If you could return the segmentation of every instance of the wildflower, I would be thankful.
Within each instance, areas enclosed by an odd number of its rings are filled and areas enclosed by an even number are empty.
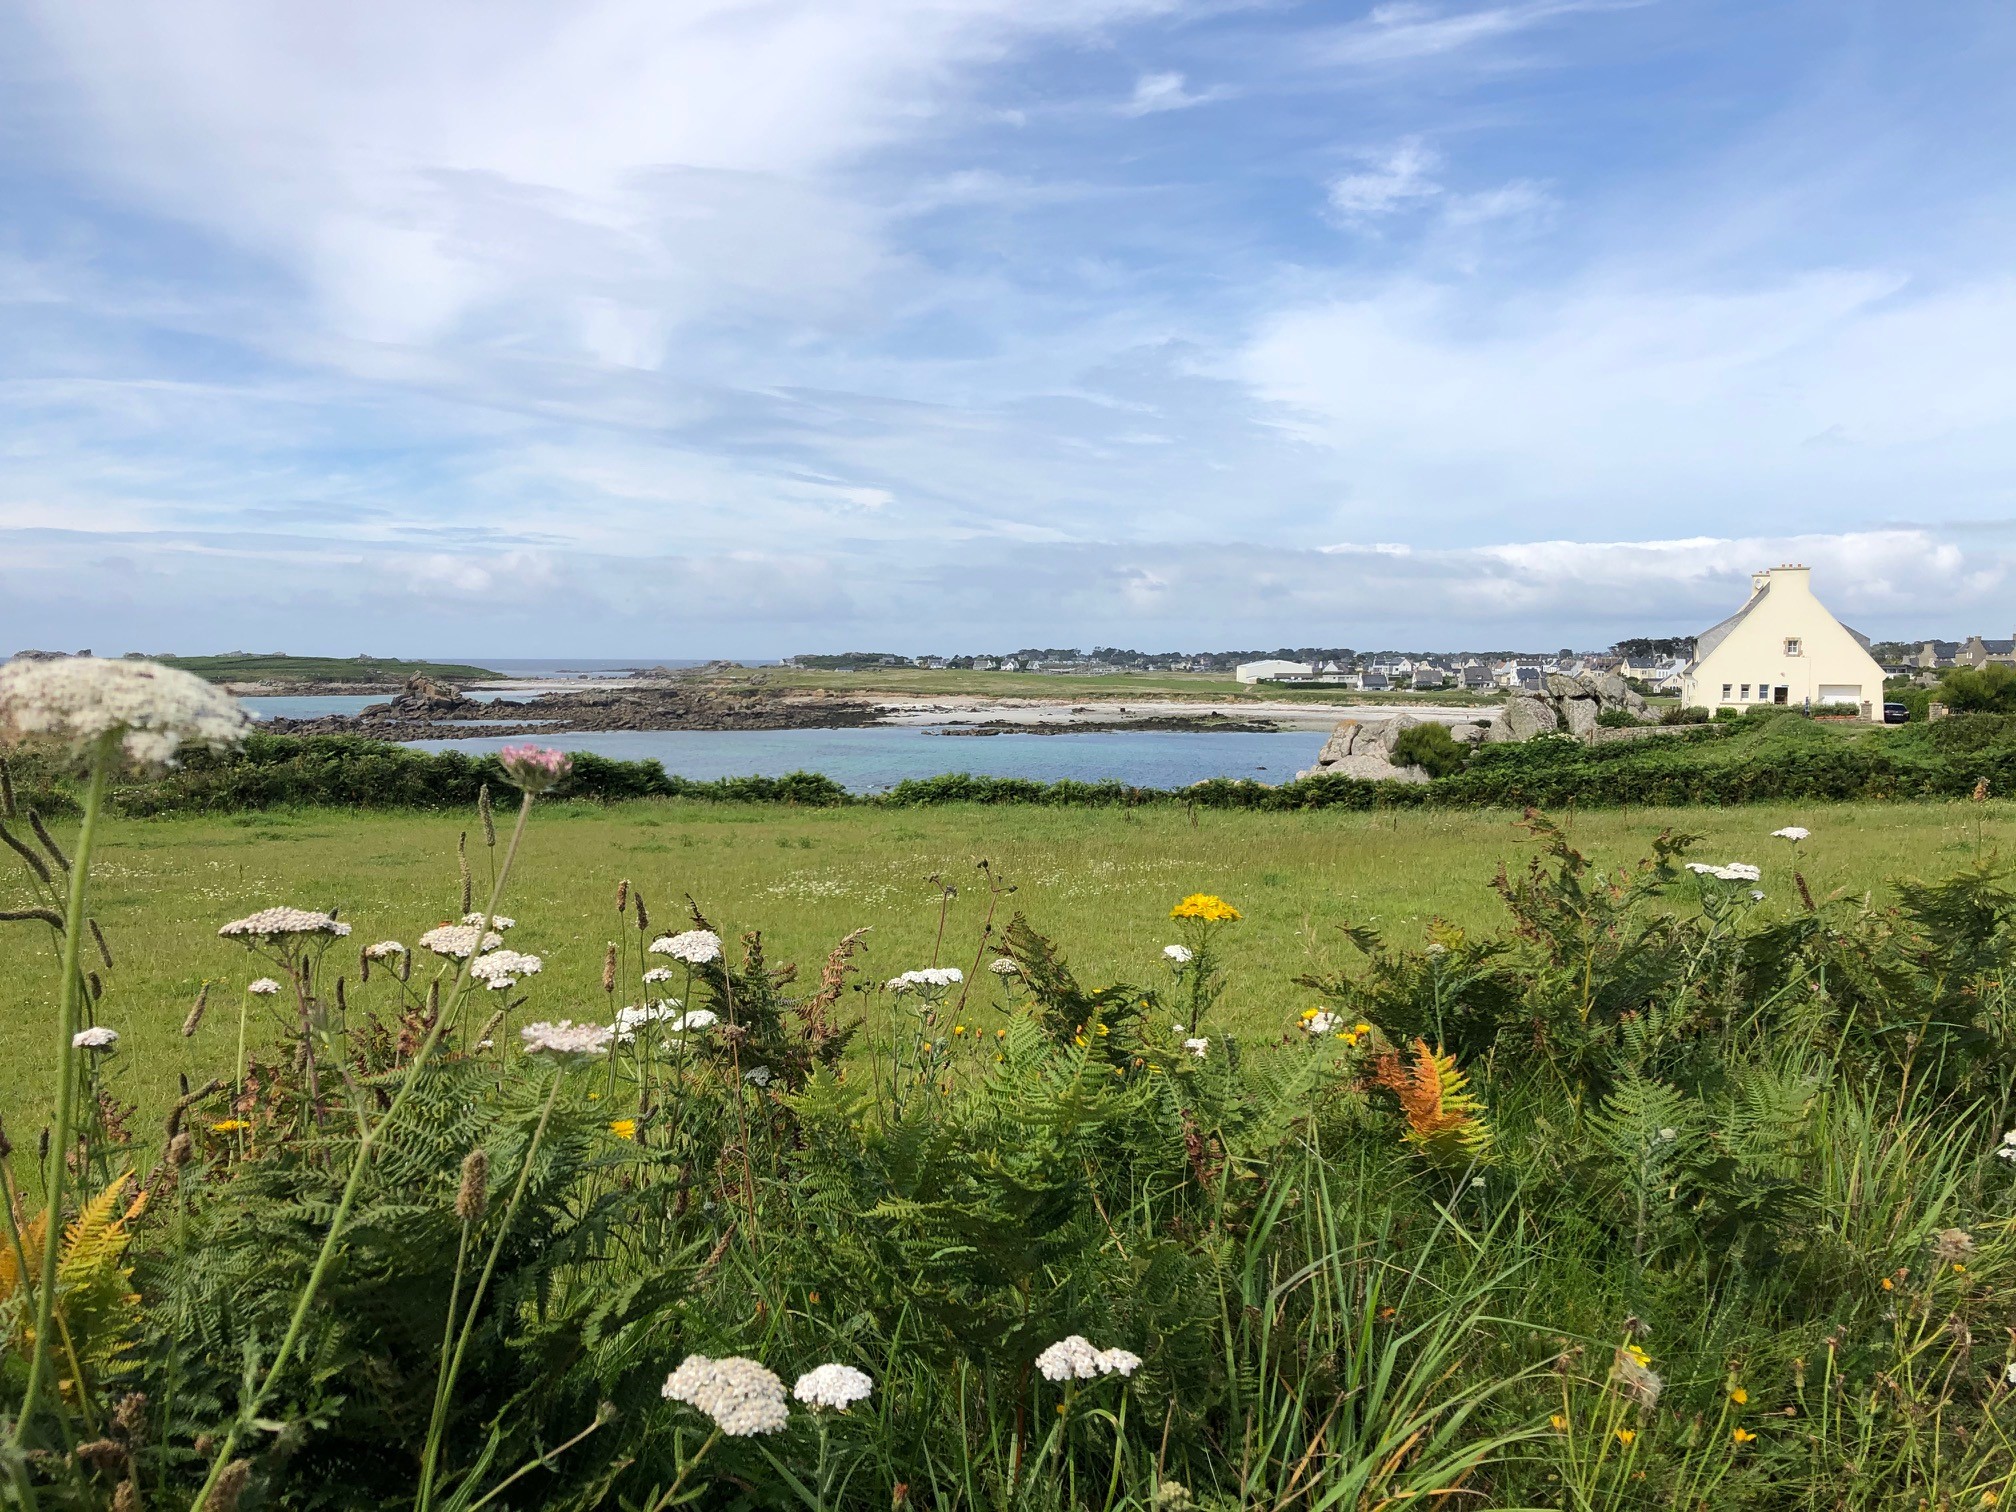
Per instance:
[[[1697,862],[1689,862],[1686,869],[1700,875],[1711,876],[1723,881],[1736,882],[1753,882],[1761,879],[1761,869],[1751,864],[1732,862],[1719,866]]]
[[[1199,893],[1187,896],[1171,910],[1170,917],[1174,919],[1196,919],[1207,923],[1238,921],[1242,916],[1239,910],[1217,896]]]
[[[1795,843],[1802,841],[1810,836],[1810,831],[1806,828],[1798,826],[1788,826],[1772,832],[1772,838],[1782,838]]]
[[[668,1024],[668,1031],[674,1034],[698,1032],[710,1028],[718,1022],[718,1015],[710,1010],[696,1009],[688,1012]]]
[[[610,1121],[608,1128],[618,1139],[626,1141],[635,1141],[637,1133],[637,1121],[633,1118],[623,1118]]]
[[[1637,1402],[1648,1412],[1655,1410],[1663,1390],[1663,1379],[1650,1368],[1649,1357],[1643,1349],[1635,1345],[1628,1345],[1616,1352],[1610,1376],[1622,1393]]]
[[[743,1073],[743,1079],[760,1088],[766,1087],[772,1079],[772,1073],[768,1065],[756,1065]]]
[[[1949,1228],[1936,1235],[1933,1248],[1934,1260],[1940,1263],[1955,1263],[1973,1254],[1976,1246],[1973,1237],[1963,1229]]]
[[[521,977],[536,974],[542,969],[543,962],[539,956],[508,950],[495,950],[474,960],[470,967],[470,975],[487,983],[492,990],[499,990],[515,986]]]
[[[246,991],[250,994],[258,996],[274,996],[282,991],[281,985],[277,980],[270,977],[261,977],[248,984]]]
[[[835,1363],[825,1363],[799,1376],[792,1389],[792,1395],[798,1400],[816,1409],[822,1408],[844,1411],[855,1402],[866,1399],[873,1391],[873,1382],[867,1374],[851,1366]]]
[[[238,1118],[230,1118],[209,1124],[210,1132],[220,1134],[236,1133],[251,1127],[249,1121]]]
[[[517,921],[512,917],[492,914],[488,919],[489,927],[498,930],[508,930],[514,927]],[[485,915],[480,912],[470,912],[464,914],[461,921],[464,925],[479,926],[485,924]]]
[[[722,956],[722,943],[720,937],[711,930],[697,929],[655,939],[647,948],[650,953],[668,955],[689,965],[702,965],[720,960]]]
[[[1194,957],[1194,952],[1188,947],[1181,944],[1173,944],[1163,947],[1162,952],[1163,956],[1176,965],[1180,966],[1190,963]]]
[[[1305,1032],[1313,1038],[1321,1038],[1329,1035],[1338,1022],[1338,1016],[1326,1010],[1318,1009],[1304,1010],[1302,1017],[1302,1026]]]
[[[607,1026],[571,1022],[564,1019],[556,1023],[541,1021],[526,1025],[519,1031],[527,1053],[551,1053],[563,1055],[583,1055],[604,1053],[615,1031]]]
[[[1619,1428],[1615,1430],[1615,1435],[1621,1445],[1628,1447],[1635,1441],[1636,1431],[1628,1428]]]
[[[478,926],[445,924],[424,932],[418,939],[419,946],[437,955],[457,959],[466,959],[480,950],[487,951],[502,945],[503,936],[495,931],[484,932],[478,941]]]
[[[249,717],[236,700],[193,674],[151,663],[78,657],[10,662],[0,668],[0,745],[41,738],[81,755],[103,738],[117,734],[126,760],[140,768],[170,767],[183,743],[221,749],[238,745],[251,725]]]
[[[350,935],[352,927],[335,919],[333,915],[283,906],[265,908],[249,916],[229,922],[218,930],[219,937],[268,941],[288,936],[317,934],[340,938]]]
[[[2005,1131],[2000,1147],[1994,1152],[1997,1158],[2016,1162],[2016,1129]]]
[[[1880,1285],[1883,1290],[1889,1291],[1894,1289],[1894,1281],[1888,1276],[1881,1278]]]
[[[2016,1361],[2012,1361],[2005,1368],[2005,1380],[2008,1384],[2016,1385]]]
[[[887,982],[888,991],[899,994],[922,989],[942,989],[964,982],[963,972],[957,967],[920,968],[905,972]]]
[[[506,780],[526,793],[534,794],[548,790],[566,778],[572,769],[572,757],[556,749],[523,744],[503,747],[497,754]]]
[[[1670,1126],[1662,1126],[1657,1131],[1657,1137],[1663,1143],[1671,1143],[1677,1141],[1678,1129]]]
[[[693,1353],[664,1382],[663,1397],[689,1405],[713,1420],[722,1432],[735,1438],[782,1431],[788,1423],[788,1412],[782,1380],[758,1362],[742,1357],[729,1357],[717,1360]]]
[[[649,984],[661,983],[670,980],[674,974],[670,968],[652,968],[644,973],[642,979],[644,983]]]
[[[1210,1042],[1209,1037],[1194,1037],[1183,1040],[1182,1048],[1198,1059],[1206,1058]]]
[[[100,1026],[85,1029],[73,1035],[72,1046],[76,1049],[101,1050],[111,1047],[119,1038],[118,1033],[110,1028]]]
[[[681,1005],[678,999],[661,999],[654,1003],[626,1006],[618,1010],[613,1030],[618,1042],[628,1043],[634,1040],[637,1030],[647,1024],[670,1019]]]
[[[1730,1399],[1736,1405],[1741,1406],[1746,1404],[1749,1400],[1747,1390],[1740,1386],[1736,1386],[1729,1393]]]
[[[1740,1446],[1754,1441],[1756,1435],[1740,1426],[1736,1426],[1732,1431],[1731,1435],[1733,1444]]]
[[[1048,1347],[1036,1357],[1035,1364],[1046,1380],[1092,1379],[1114,1373],[1130,1377],[1142,1362],[1138,1356],[1121,1349],[1100,1350],[1093,1347],[1082,1335],[1072,1335]]]
[[[1570,1421],[1564,1414],[1556,1413],[1549,1416],[1550,1425],[1558,1432],[1566,1431]]]
[[[1020,974],[1019,964],[1011,958],[1003,956],[997,958],[991,962],[988,969],[992,973],[998,976],[1005,977]]]
[[[408,951],[404,944],[396,940],[384,940],[366,947],[363,953],[369,960],[380,961],[406,955]]]

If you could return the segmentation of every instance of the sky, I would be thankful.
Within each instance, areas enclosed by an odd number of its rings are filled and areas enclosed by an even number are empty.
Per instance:
[[[1622,636],[1694,633],[1739,605],[1754,567],[1803,561],[1836,614],[1875,637],[2016,632],[2016,10],[2000,0],[1252,0],[344,0],[0,0],[0,649],[619,658],[1081,646],[1601,647]]]

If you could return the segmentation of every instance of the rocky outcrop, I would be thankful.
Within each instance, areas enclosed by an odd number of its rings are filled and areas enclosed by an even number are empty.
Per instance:
[[[1403,730],[1425,722],[1411,715],[1401,714],[1386,719],[1368,720],[1345,719],[1337,724],[1322,749],[1314,767],[1298,774],[1302,777],[1333,775],[1369,780],[1387,780],[1405,782],[1426,782],[1429,777],[1420,767],[1395,765],[1391,759],[1393,746]]]
[[[465,696],[459,690],[419,673],[408,678],[402,691],[387,703],[368,706],[360,713],[362,718],[375,721],[453,719],[477,718],[483,707]]]
[[[311,720],[274,719],[261,727],[275,734],[353,733],[391,741],[599,731],[760,730],[851,727],[876,723],[880,712],[874,705],[818,695],[781,697],[765,690],[677,685],[553,692],[530,700],[480,702],[416,676],[397,700],[370,706],[356,716],[325,716]]]
[[[1594,740],[1603,712],[1615,709],[1643,719],[1649,710],[1645,701],[1616,673],[1582,677],[1550,673],[1543,690],[1514,692],[1482,737],[1489,743],[1520,742],[1542,733],[1564,733],[1586,741]]]

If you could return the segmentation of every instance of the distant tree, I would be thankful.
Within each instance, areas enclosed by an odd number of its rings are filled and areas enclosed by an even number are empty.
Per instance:
[[[1956,712],[2016,713],[2016,668],[1999,664],[1991,664],[1976,668],[1955,668],[1945,672],[1929,699],[1944,704]]]
[[[1461,771],[1468,760],[1468,748],[1454,739],[1446,725],[1438,722],[1426,722],[1406,728],[1396,739],[1391,751],[1391,760],[1397,766],[1418,766],[1431,778],[1440,778]]]
[[[1692,656],[1694,643],[1693,637],[1667,637],[1659,638],[1638,637],[1618,641],[1610,649],[1613,654],[1628,658]]]

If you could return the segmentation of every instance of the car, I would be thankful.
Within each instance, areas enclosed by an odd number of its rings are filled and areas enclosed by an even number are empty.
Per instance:
[[[1883,722],[1887,724],[1901,724],[1909,721],[1909,710],[1905,704],[1893,702],[1884,702],[1883,707]]]

